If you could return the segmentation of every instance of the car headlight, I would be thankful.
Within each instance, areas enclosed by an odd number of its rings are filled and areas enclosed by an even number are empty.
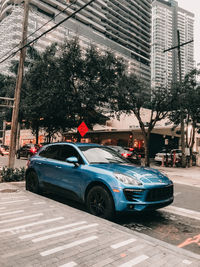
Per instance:
[[[117,179],[121,182],[125,184],[134,185],[141,185],[142,183],[138,181],[138,180],[133,177],[128,176],[120,173],[116,173],[114,174]]]

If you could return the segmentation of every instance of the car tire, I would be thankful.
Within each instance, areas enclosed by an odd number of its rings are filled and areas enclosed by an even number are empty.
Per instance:
[[[30,171],[26,176],[26,190],[27,190],[34,193],[40,193],[41,191],[40,186],[39,188],[39,183],[37,175],[34,171]]]
[[[90,213],[96,216],[107,219],[111,220],[114,216],[115,212],[114,202],[112,197],[110,193],[105,187],[101,186],[95,186],[91,188],[87,195],[86,202],[87,208]]]

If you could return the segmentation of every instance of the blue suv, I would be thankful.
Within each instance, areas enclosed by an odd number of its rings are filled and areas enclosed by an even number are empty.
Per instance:
[[[111,219],[116,214],[114,212],[154,210],[168,205],[173,202],[173,183],[166,176],[155,169],[135,166],[129,162],[117,152],[111,148],[97,144],[69,143],[64,142],[62,143],[56,143],[44,146],[37,154],[30,158],[26,172],[26,189],[35,193],[39,193],[45,189],[50,190],[56,193],[61,194],[68,198],[80,201],[85,203],[90,213],[103,218]]]

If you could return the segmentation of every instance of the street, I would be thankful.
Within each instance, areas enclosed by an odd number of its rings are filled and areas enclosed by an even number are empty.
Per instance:
[[[150,212],[142,214],[138,213],[134,214],[121,215],[116,218],[115,222],[128,228],[174,245],[178,247],[182,247],[190,251],[200,254],[199,248],[200,244],[200,207],[199,203],[200,187],[200,173],[199,176],[199,184],[198,181],[198,168],[193,175],[196,179],[195,180],[189,177],[182,177],[184,170],[169,168],[168,172],[171,173],[170,178],[175,182],[174,187],[174,194],[175,198],[173,204],[167,207],[154,212]],[[67,200],[49,193],[45,193],[45,197],[49,198],[84,211],[85,207],[72,201]],[[26,167],[27,159],[16,160],[15,167]],[[0,167],[6,165],[8,158],[6,157],[0,157]],[[185,169],[185,172],[190,173],[190,169]],[[20,190],[24,189],[24,184]],[[177,171],[176,175],[173,174]],[[177,174],[180,173],[180,176]]]

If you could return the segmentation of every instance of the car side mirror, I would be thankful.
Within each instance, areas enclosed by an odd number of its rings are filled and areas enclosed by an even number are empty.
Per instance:
[[[73,157],[68,157],[66,160],[66,162],[73,164],[77,167],[79,166],[78,159],[77,157],[71,156]]]

